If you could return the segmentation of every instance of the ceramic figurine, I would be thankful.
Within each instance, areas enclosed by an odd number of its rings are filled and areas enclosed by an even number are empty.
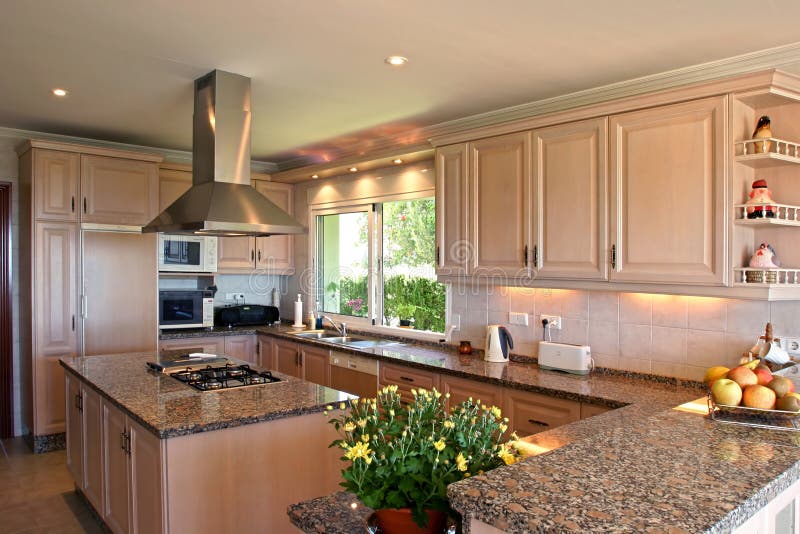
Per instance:
[[[775,214],[774,207],[769,204],[774,204],[771,192],[768,188],[766,181],[762,179],[758,179],[753,182],[751,191],[749,194],[749,199],[746,203],[747,219],[765,218],[774,218]]]
[[[780,261],[775,251],[771,245],[764,243],[763,242],[750,259],[749,266],[752,268],[764,269],[775,268],[780,268]]]
[[[773,137],[770,125],[770,118],[765,115],[760,117],[758,121],[752,137],[755,139],[769,138]],[[765,142],[753,143],[755,153],[765,153],[770,151],[772,145],[772,141],[763,141]]]

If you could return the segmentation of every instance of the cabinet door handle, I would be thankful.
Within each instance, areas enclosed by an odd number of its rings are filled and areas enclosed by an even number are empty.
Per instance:
[[[527,267],[528,265],[528,245],[525,245],[524,250],[524,266]]]
[[[124,451],[126,451],[126,446],[125,439],[126,435],[124,431],[123,430],[120,434],[120,448]]]
[[[85,196],[83,199],[83,213],[86,214],[87,212],[87,200]]]
[[[440,263],[440,246],[437,245],[436,250],[436,264],[439,265]]]
[[[533,419],[528,419],[528,421],[529,423],[537,425],[546,427],[551,426],[547,423],[542,421],[540,421]]]
[[[131,454],[131,435],[129,431],[126,434],[126,451],[130,457]]]
[[[73,314],[71,318],[71,328],[74,333],[75,330],[75,315]]]
[[[532,263],[534,268],[538,268],[538,245],[534,245],[533,250],[533,258]]]
[[[616,255],[616,246],[614,243],[611,248],[611,265],[612,269],[616,269],[617,258]]]
[[[262,251],[259,249],[257,253],[257,261],[260,262],[261,260],[262,255]]]
[[[404,381],[409,382],[414,382],[414,379],[409,377],[404,376],[400,376],[399,378]]]
[[[75,397],[75,405],[78,410],[78,411],[82,412],[82,407],[83,409],[82,402],[82,396],[79,392]]]
[[[71,198],[71,212],[74,213],[75,211],[75,198],[73,195]]]

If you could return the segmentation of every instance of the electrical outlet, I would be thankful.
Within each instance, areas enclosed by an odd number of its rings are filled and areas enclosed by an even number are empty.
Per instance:
[[[509,323],[516,325],[528,326],[528,313],[510,312],[509,315]]]
[[[243,293],[226,293],[225,296],[225,300],[235,302],[244,300],[245,296]]]
[[[794,337],[781,337],[781,347],[789,354],[795,356],[800,356],[800,338]]]
[[[460,315],[458,314],[451,314],[451,319],[450,324],[453,328],[456,331],[460,330]]]
[[[561,317],[559,316],[542,314],[540,317],[540,320],[548,320],[547,328],[555,330],[561,330]]]

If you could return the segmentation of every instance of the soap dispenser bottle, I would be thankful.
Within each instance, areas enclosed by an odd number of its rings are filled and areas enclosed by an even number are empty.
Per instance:
[[[296,328],[304,328],[305,326],[303,323],[303,304],[301,294],[297,294],[297,300],[294,304],[294,323],[292,326]]]

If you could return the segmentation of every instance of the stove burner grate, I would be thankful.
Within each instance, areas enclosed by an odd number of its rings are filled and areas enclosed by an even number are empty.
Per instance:
[[[269,371],[257,371],[246,364],[238,365],[229,363],[224,366],[214,367],[210,365],[203,369],[188,369],[172,373],[171,376],[182,382],[202,391],[211,391],[255,385],[261,385],[281,381]]]

